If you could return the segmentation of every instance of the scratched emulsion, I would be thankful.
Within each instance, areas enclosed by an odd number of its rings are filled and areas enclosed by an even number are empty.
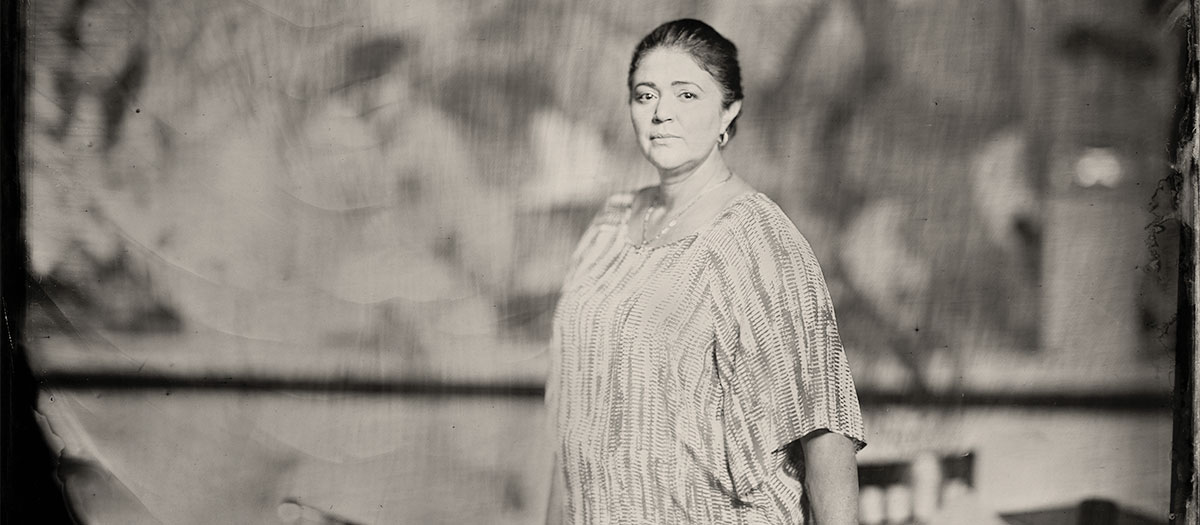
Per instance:
[[[1178,73],[1178,41],[1170,17],[1179,2],[1008,1],[832,0],[721,2],[452,1],[46,0],[29,6],[29,107],[24,182],[32,274],[30,333],[35,369],[54,375],[106,372],[142,379],[267,378],[310,385],[402,381],[539,385],[545,374],[550,321],[571,250],[605,196],[655,180],[630,135],[625,77],[633,44],[658,23],[685,15],[703,18],[739,44],[746,85],[745,110],[727,157],[736,171],[777,202],[810,242],[825,272],[855,381],[863,392],[972,392],[1166,395],[1172,358],[1177,220],[1167,149]],[[128,523],[315,521],[316,510],[363,523],[537,522],[548,471],[538,398],[421,401],[400,397],[364,398],[336,391],[322,394],[47,389],[41,407],[53,446],[63,451],[68,490],[86,513]],[[869,460],[905,456],[926,444],[977,451],[982,502],[1013,511],[1101,494],[1154,513],[1166,504],[1168,412],[1097,413],[1094,421],[964,408],[895,418],[865,404]],[[1040,479],[1053,470],[1072,484],[1011,484],[1011,479]],[[1125,440],[1137,428],[1150,428],[1142,451]],[[1054,437],[1086,435],[1093,428],[1109,434],[1102,442]],[[1022,454],[1045,461],[1006,462],[988,454]],[[1033,421],[1050,427],[1036,436],[1019,429]],[[1134,474],[1110,474],[1127,463],[1147,466]]]

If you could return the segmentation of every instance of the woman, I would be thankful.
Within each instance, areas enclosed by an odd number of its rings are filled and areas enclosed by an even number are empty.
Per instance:
[[[547,391],[548,408],[559,437],[549,521],[573,523],[784,523],[855,524],[858,481],[854,454],[865,445],[860,411],[824,281],[809,245],[779,208],[729,169],[721,153],[733,135],[743,96],[735,46],[709,26],[696,20],[677,20],[656,28],[636,48],[629,73],[630,113],[638,144],[660,176],[660,184],[610,198],[584,235],[575,252],[554,319],[554,358]]]

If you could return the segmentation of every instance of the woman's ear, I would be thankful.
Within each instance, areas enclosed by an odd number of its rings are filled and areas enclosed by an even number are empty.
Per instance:
[[[722,123],[721,130],[726,130],[730,124],[740,113],[742,103],[741,99],[733,102],[726,108],[722,110],[722,115],[721,119]]]

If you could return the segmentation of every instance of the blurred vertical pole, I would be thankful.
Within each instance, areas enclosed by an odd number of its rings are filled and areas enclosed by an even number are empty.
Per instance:
[[[0,34],[4,51],[0,69],[0,156],[0,311],[0,414],[0,523],[72,523],[63,495],[55,478],[53,459],[34,417],[38,388],[25,355],[22,336],[26,309],[26,268],[28,253],[23,232],[24,204],[21,175],[25,113],[26,0],[3,2],[0,12]]]
[[[1189,0],[1190,6],[1187,34],[1187,71],[1184,77],[1188,94],[1181,104],[1190,105],[1186,110],[1190,116],[1190,126],[1179,145],[1177,166],[1183,174],[1180,208],[1181,214],[1179,300],[1176,356],[1175,413],[1172,455],[1171,503],[1170,516],[1172,525],[1200,523],[1200,511],[1196,508],[1200,500],[1200,483],[1196,482],[1196,473],[1200,471],[1200,459],[1195,452],[1199,426],[1195,420],[1195,415],[1200,412],[1200,393],[1196,388],[1196,379],[1200,373],[1199,353],[1197,347],[1196,306],[1200,297],[1200,270],[1196,232],[1197,218],[1200,207],[1200,172],[1197,167],[1200,156],[1200,133],[1196,127],[1200,122],[1200,106],[1197,102],[1197,89],[1200,85],[1197,47],[1200,43],[1197,30],[1199,0]]]
[[[1076,525],[1116,525],[1118,521],[1119,512],[1116,504],[1110,500],[1100,499],[1089,499],[1083,501],[1078,507]]]

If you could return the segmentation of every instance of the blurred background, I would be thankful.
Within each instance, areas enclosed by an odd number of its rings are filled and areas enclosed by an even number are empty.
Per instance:
[[[1016,523],[1014,516],[1102,498],[1151,522],[1166,522],[1169,490],[1180,183],[1172,165],[1183,64],[1185,1],[764,0],[725,2],[194,0],[44,0],[27,7],[28,110],[23,181],[31,276],[26,334],[32,368],[43,379],[38,416],[72,507],[88,523],[538,523],[544,514],[551,458],[541,399],[551,316],[571,249],[604,196],[656,180],[630,134],[625,78],[634,44],[657,24],[678,17],[701,17],[739,45],[747,94],[737,136],[726,152],[734,169],[778,202],[813,245],[825,271],[866,415],[869,446],[862,452],[863,522]]]

